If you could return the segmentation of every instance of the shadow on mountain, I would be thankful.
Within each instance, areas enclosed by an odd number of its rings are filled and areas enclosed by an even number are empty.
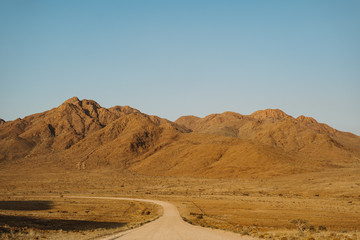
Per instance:
[[[0,225],[7,225],[11,227],[17,227],[21,228],[23,227],[34,228],[44,230],[52,230],[75,231],[82,231],[91,230],[99,228],[108,229],[117,228],[126,225],[126,223],[112,222],[106,222],[88,221],[76,220],[54,219],[47,219],[35,218],[24,216],[16,216],[0,215]]]
[[[53,205],[53,202],[51,201],[0,201],[0,210],[5,210],[24,211],[28,211],[47,210],[52,209]]]

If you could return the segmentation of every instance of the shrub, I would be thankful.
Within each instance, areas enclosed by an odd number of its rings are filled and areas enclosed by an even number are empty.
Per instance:
[[[320,225],[318,227],[319,232],[320,231],[326,231],[327,230],[326,226]]]
[[[307,220],[301,219],[296,219],[289,221],[293,224],[297,226],[298,230],[302,232],[306,230],[307,228],[308,230]]]

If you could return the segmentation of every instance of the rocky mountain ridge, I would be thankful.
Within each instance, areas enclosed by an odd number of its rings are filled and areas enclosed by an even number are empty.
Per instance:
[[[347,167],[359,164],[360,154],[360,137],[352,134],[338,131],[309,117],[301,116],[294,118],[278,109],[261,110],[247,116],[232,112],[225,112],[221,114],[212,114],[203,118],[192,116],[184,116],[173,122],[154,116],[144,114],[134,108],[118,106],[105,109],[93,100],[80,100],[74,97],[55,108],[45,112],[32,115],[13,121],[0,123],[0,162],[10,164],[21,161],[24,165],[41,164],[45,161],[49,164],[55,163],[64,168],[72,170],[83,170],[109,167],[149,175],[164,175],[224,178],[228,177],[281,175],[307,171],[318,171],[322,169],[337,167]]]

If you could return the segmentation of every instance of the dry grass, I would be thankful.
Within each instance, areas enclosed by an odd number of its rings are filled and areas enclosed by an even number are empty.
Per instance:
[[[159,207],[152,204],[130,201],[126,201],[99,199],[84,199],[61,197],[18,197],[14,196],[0,199],[0,239],[35,239],[40,238],[63,239],[87,239],[133,228],[138,226],[155,218],[161,214]]]
[[[124,222],[140,222],[145,221],[141,211],[142,207],[132,209],[129,215],[111,217],[107,219],[97,218],[99,212],[112,211],[106,207],[114,208],[120,206],[119,212],[123,211],[118,201],[112,202],[95,204],[90,213],[86,216],[85,211],[89,206],[84,203],[83,207],[78,207],[72,204],[73,199],[66,199],[70,195],[105,196],[118,196],[157,199],[173,202],[179,209],[183,217],[194,224],[209,227],[229,230],[266,239],[325,239],[359,239],[360,221],[360,173],[358,169],[341,169],[331,172],[313,173],[264,179],[206,179],[167,177],[151,177],[135,175],[108,170],[92,172],[88,171],[70,172],[59,174],[48,172],[40,174],[30,174],[24,169],[18,169],[17,174],[0,171],[0,190],[3,200],[31,200],[54,201],[54,198],[34,198],[35,195],[64,196],[58,199],[56,204],[52,206],[57,210],[45,210],[44,214],[48,217],[72,220],[90,220],[82,217],[89,217],[93,221]],[[298,219],[303,219],[307,221],[307,227],[300,232],[298,225],[291,222]],[[65,219],[65,213],[57,213],[58,210],[68,212]],[[53,234],[58,235],[60,230],[54,230]],[[82,233],[71,232],[80,237]],[[100,233],[94,228],[93,232]],[[137,216],[141,219],[131,218]],[[37,215],[42,211],[36,211]],[[112,229],[106,231],[116,231]]]
[[[332,239],[329,235],[342,236],[340,239],[345,239],[346,235],[350,239],[357,235],[359,228],[359,222],[360,200],[355,205],[349,206],[346,200],[336,199],[319,199],[299,197],[285,197],[249,196],[237,196],[207,197],[203,196],[202,198],[196,198],[186,201],[179,201],[178,205],[181,210],[182,216],[190,223],[206,227],[225,229],[247,235],[268,239],[302,239],[309,239],[313,237],[320,240],[323,235],[327,239]],[[325,225],[327,230],[323,230]]]

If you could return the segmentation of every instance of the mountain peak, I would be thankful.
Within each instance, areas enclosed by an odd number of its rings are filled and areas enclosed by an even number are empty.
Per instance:
[[[67,103],[76,104],[81,102],[78,97],[75,96],[65,101],[64,103]]]
[[[255,112],[250,115],[251,116],[257,119],[263,120],[267,119],[271,119],[280,120],[289,117],[286,113],[279,109],[266,109],[264,110],[260,110]]]
[[[88,100],[86,99],[80,100],[76,97],[73,97],[63,102],[60,107],[67,108],[70,106],[68,105],[74,105],[83,109],[91,111],[96,111],[96,109],[100,109],[101,107],[96,101],[92,100]],[[73,108],[73,107],[74,106],[70,107]]]

